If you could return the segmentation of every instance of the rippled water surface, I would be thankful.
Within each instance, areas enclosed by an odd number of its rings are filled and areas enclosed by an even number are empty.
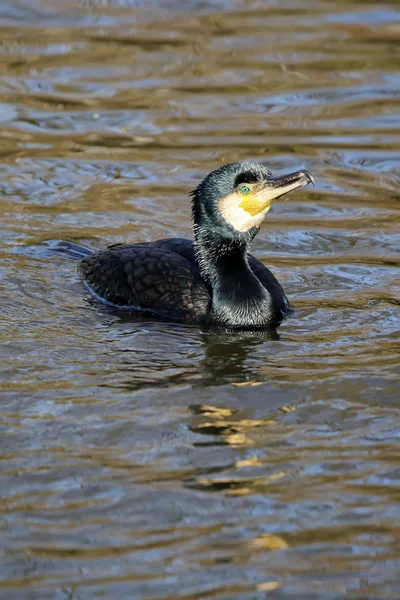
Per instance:
[[[1,432],[0,597],[8,600],[187,599],[400,599],[399,336],[400,20],[397,1],[117,0],[12,0],[0,3],[0,138]],[[113,313],[91,300],[77,279],[75,261],[48,251],[43,241],[67,238],[97,249],[111,243],[191,235],[188,193],[207,172],[223,163],[243,159],[261,161],[279,174],[307,167],[318,183],[274,204],[252,249],[281,280],[296,311],[273,335],[235,337]]]

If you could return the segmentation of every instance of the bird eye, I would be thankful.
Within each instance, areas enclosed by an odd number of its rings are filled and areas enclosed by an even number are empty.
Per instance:
[[[239,192],[243,195],[247,195],[251,192],[251,188],[247,185],[241,185],[239,188]]]

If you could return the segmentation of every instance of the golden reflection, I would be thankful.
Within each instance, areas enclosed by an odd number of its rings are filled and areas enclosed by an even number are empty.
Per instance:
[[[239,387],[253,387],[261,385],[264,382],[260,381],[255,381],[251,382],[245,381],[247,382],[241,382],[233,383],[234,386]]]
[[[229,420],[220,420],[212,422],[208,422],[192,426],[191,430],[195,432],[215,434],[216,433],[226,433],[230,432],[235,433],[239,433],[243,431],[243,429],[250,429],[255,427],[259,427],[263,425],[273,425],[277,423],[277,421],[273,419],[255,419],[253,420],[247,419],[235,421]]]
[[[213,406],[203,404],[205,405],[197,405],[191,407],[193,411],[205,416],[214,417],[224,418],[223,417],[232,415],[236,411],[228,408],[218,407]]]
[[[258,457],[252,457],[250,458],[236,461],[235,465],[239,468],[243,468],[255,466],[259,466],[262,464],[259,459]]]
[[[253,445],[253,442],[247,437],[244,434],[240,433],[235,433],[237,434],[232,434],[226,435],[223,439],[225,444],[227,444],[233,446],[249,446]]]
[[[270,581],[272,582],[267,582],[261,583],[256,585],[257,590],[262,591],[272,591],[281,587],[281,583],[280,583],[276,581]]]
[[[286,541],[281,537],[273,534],[265,533],[249,541],[249,545],[252,549],[263,550],[276,550],[287,549],[288,545]]]
[[[240,427],[246,428],[250,428],[257,427],[264,425],[273,425],[277,423],[277,421],[273,419],[244,419],[239,421],[238,422]]]
[[[249,495],[254,492],[251,488],[247,487],[242,487],[244,488],[230,489],[225,492],[229,496],[242,496]]]
[[[211,405],[192,405],[191,408],[194,413],[202,415],[214,420],[212,420],[190,426],[191,432],[208,435],[220,436],[220,441],[213,443],[225,444],[235,446],[253,446],[253,441],[247,435],[252,429],[263,426],[275,425],[278,422],[274,419],[261,418],[263,419],[228,419],[237,411],[224,407],[215,407]],[[254,466],[258,459],[254,458],[243,462],[242,466]]]
[[[273,419],[246,419],[238,420],[218,419],[218,420],[201,423],[197,425],[192,425],[190,428],[192,432],[208,435],[217,435],[221,436],[221,441],[220,443],[232,445],[245,445],[249,446],[253,444],[252,440],[247,435],[248,431],[261,426],[277,424],[277,421]]]

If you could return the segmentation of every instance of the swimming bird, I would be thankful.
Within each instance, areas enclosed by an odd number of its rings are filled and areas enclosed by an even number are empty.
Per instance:
[[[119,244],[89,254],[80,261],[78,270],[86,286],[95,297],[108,304],[120,308],[146,311],[170,321],[221,327],[227,329],[263,329],[277,327],[290,307],[283,289],[271,271],[248,252],[251,243],[258,232],[266,214],[276,199],[298,188],[314,182],[312,175],[306,169],[285,175],[274,177],[269,169],[262,165],[248,162],[234,162],[220,167],[208,174],[191,194],[194,240],[178,238],[163,239],[146,243]]]

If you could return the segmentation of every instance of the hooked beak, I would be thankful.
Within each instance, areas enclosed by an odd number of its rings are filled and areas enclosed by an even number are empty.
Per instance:
[[[267,179],[260,184],[260,189],[254,192],[261,195],[263,200],[272,202],[278,198],[300,187],[306,186],[310,183],[315,186],[314,178],[308,170],[301,170],[290,174],[277,177],[272,177]]]
[[[275,177],[270,177],[254,186],[251,194],[243,199],[240,206],[254,217],[257,214],[267,212],[275,200],[292,191],[300,187],[306,186],[310,183],[314,186],[314,179],[310,172],[306,170],[301,170],[286,175]]]

